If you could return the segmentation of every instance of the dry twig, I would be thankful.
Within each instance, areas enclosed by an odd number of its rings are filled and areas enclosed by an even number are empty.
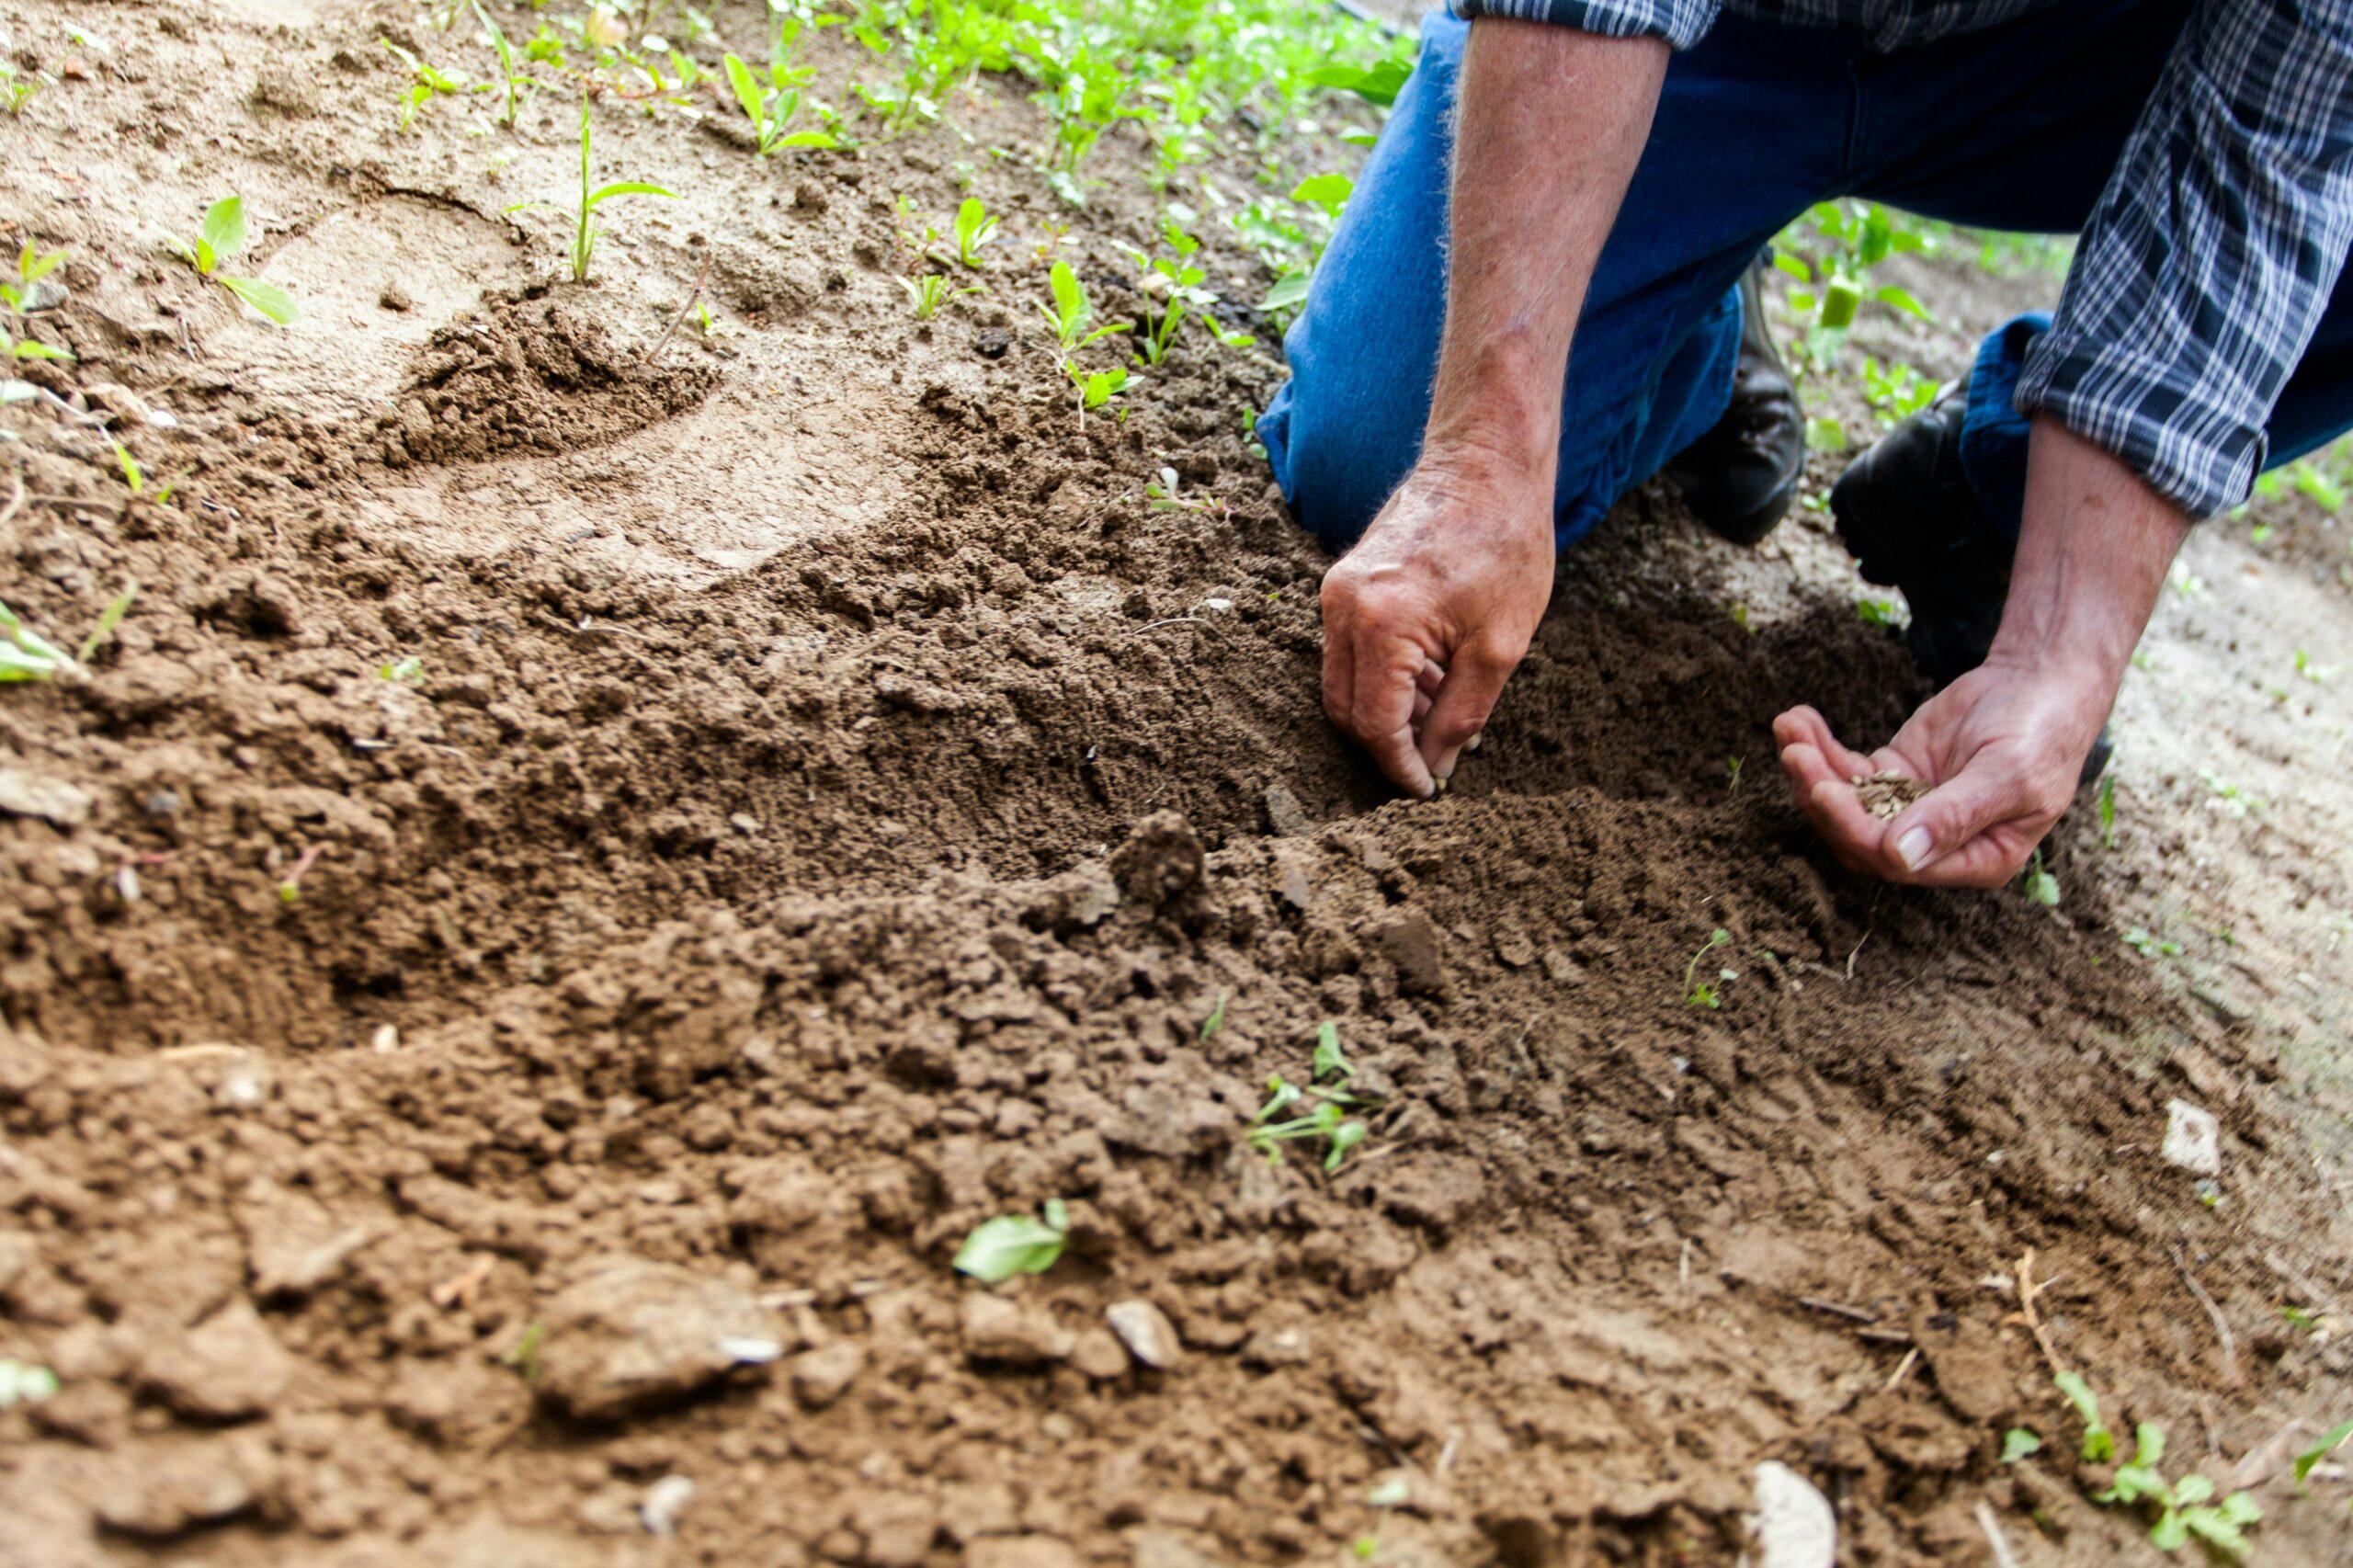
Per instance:
[[[710,266],[710,254],[705,251],[694,283],[688,296],[645,357],[649,364],[656,363],[672,336],[703,292]]]
[[[2216,1301],[2193,1277],[2178,1244],[2168,1244],[2168,1255],[2188,1290],[2205,1311],[2216,1332],[2222,1347],[2225,1383],[2234,1386],[2241,1381],[2234,1335]]]
[[[2030,1247],[2024,1251],[2017,1267],[2016,1275],[2020,1309],[2003,1321],[2020,1323],[2029,1330],[2054,1376],[2066,1369],[2052,1345],[2037,1310],[2038,1299],[2051,1287],[2048,1282],[2039,1285],[2033,1279],[2034,1249]]]

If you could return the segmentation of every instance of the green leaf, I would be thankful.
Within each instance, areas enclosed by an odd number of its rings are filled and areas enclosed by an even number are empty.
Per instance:
[[[984,1221],[969,1234],[957,1254],[953,1265],[956,1269],[988,1283],[996,1283],[1017,1274],[1039,1274],[1051,1267],[1064,1250],[1065,1232],[1026,1215],[1008,1215]]]
[[[120,623],[136,599],[139,590],[136,581],[127,584],[125,590],[106,607],[91,632],[85,637],[77,653],[77,661],[86,665]]]
[[[2169,1552],[2177,1551],[2188,1540],[2188,1525],[2180,1515],[2171,1508],[2166,1508],[2150,1532],[2150,1542],[2159,1550]]]
[[[2142,1422],[2136,1426],[2134,1465],[2154,1469],[2161,1463],[2165,1448],[2165,1437],[2162,1428],[2150,1422]]]
[[[2039,1451],[2042,1447],[2041,1439],[2031,1430],[2021,1427],[2013,1427],[2005,1431],[1999,1462],[2006,1464],[2015,1463]]]
[[[676,199],[674,193],[659,186],[639,181],[622,181],[612,183],[599,188],[585,199],[584,208],[593,210],[608,199],[623,195],[646,195]]]
[[[1362,1121],[1346,1120],[1331,1128],[1328,1133],[1329,1145],[1324,1169],[1328,1173],[1339,1170],[1348,1152],[1366,1139],[1369,1131]]]
[[[1776,251],[1773,260],[1775,267],[1802,283],[1811,283],[1813,278],[1813,270],[1811,265],[1803,258],[1787,251]]]
[[[2054,1383],[2083,1420],[2091,1425],[2099,1425],[2101,1417],[2097,1397],[2081,1375],[2072,1370],[2063,1370],[2054,1375]]]
[[[730,85],[737,100],[757,130],[765,131],[767,117],[765,98],[748,66],[733,52],[724,54],[722,62]]]
[[[229,257],[240,253],[246,244],[246,224],[241,196],[232,195],[214,203],[205,213],[199,233],[199,239],[216,259]],[[199,269],[209,272],[211,267],[205,266]]]
[[[1295,308],[1305,301],[1309,292],[1310,274],[1295,271],[1276,280],[1257,304],[1257,310],[1270,313],[1278,311]]]
[[[2294,1461],[2293,1471],[2296,1482],[2301,1485],[2305,1482],[2313,1469],[2336,1449],[2353,1438],[2353,1419],[2349,1419],[2325,1432],[2314,1446],[2299,1454]]]
[[[2137,1463],[2120,1465],[2115,1470],[2110,1486],[2097,1496],[2099,1501],[2135,1504],[2151,1498],[2170,1502],[2170,1491],[2161,1473],[2152,1467]]]
[[[300,312],[296,303],[285,290],[273,284],[257,279],[222,275],[218,279],[222,285],[260,314],[279,326],[288,325],[298,318]]]
[[[1841,278],[1830,280],[1823,294],[1818,319],[1821,326],[1834,330],[1843,329],[1852,324],[1860,302],[1860,290],[1853,282]]]
[[[1319,1026],[1313,1058],[1313,1078],[1320,1080],[1329,1074],[1345,1078],[1354,1075],[1355,1069],[1343,1052],[1336,1023],[1326,1021]]]
[[[770,144],[776,147],[801,147],[821,149],[836,148],[839,144],[837,139],[827,132],[817,131],[804,131],[785,135]]]
[[[1336,62],[1308,72],[1307,80],[1313,85],[1353,92],[1377,106],[1391,106],[1411,74],[1411,66],[1404,61],[1384,60],[1366,68]]]
[[[28,283],[39,280],[62,264],[68,253],[63,247],[41,256],[28,240],[24,245],[19,256],[18,268],[20,280]]]
[[[2213,1495],[2214,1483],[2203,1474],[2192,1473],[2184,1476],[2175,1483],[2172,1494],[2175,1505],[2183,1507],[2204,1503]]]
[[[1302,181],[1291,193],[1292,199],[1314,205],[1335,216],[1352,192],[1354,183],[1347,176],[1336,174],[1325,174],[1310,176]]]
[[[11,356],[17,359],[71,360],[74,357],[69,351],[31,338],[17,340],[11,348]]]
[[[1222,1028],[1226,1017],[1228,998],[1226,993],[1221,992],[1212,1009],[1205,1017],[1199,1027],[1198,1037],[1198,1043],[1206,1044],[1212,1040]]]
[[[1085,290],[1067,261],[1056,260],[1050,272],[1050,287],[1060,322],[1067,332],[1074,329],[1085,317],[1088,309]]]
[[[1919,300],[1903,288],[1893,285],[1886,285],[1874,290],[1873,298],[1880,301],[1910,313],[1925,321],[1934,321],[1932,313]]]

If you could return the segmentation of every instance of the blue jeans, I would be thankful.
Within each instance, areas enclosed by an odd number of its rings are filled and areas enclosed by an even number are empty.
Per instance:
[[[1706,40],[1670,62],[1653,130],[1590,284],[1567,368],[1555,501],[1558,544],[1587,534],[1616,500],[1712,427],[1727,408],[1742,325],[1737,279],[1764,244],[1814,202],[1852,193],[1971,227],[2071,233],[2086,220],[2177,34],[2189,0],[2074,0],[2012,23],[1892,53],[1875,53],[1849,32],[1722,17]],[[1291,375],[1257,426],[1278,480],[1298,519],[1336,551],[1357,539],[1418,457],[1443,318],[1450,121],[1468,25],[1441,13],[1426,24],[1421,57],[1361,175],[1285,347]],[[1984,341],[1972,374],[1962,463],[1990,518],[2015,539],[2022,503],[2028,425],[2010,406],[2024,354],[2046,316],[2013,320]],[[2287,462],[2353,426],[2353,268],[2349,268],[2270,422],[2268,462]]]

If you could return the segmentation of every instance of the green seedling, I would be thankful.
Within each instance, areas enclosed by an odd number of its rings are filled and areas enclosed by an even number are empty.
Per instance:
[[[914,303],[917,321],[931,320],[944,301],[952,295],[963,295],[981,291],[975,287],[950,289],[947,276],[927,272],[915,278],[903,278],[897,280],[908,292]]]
[[[2057,880],[2045,867],[2040,849],[2032,852],[2028,868],[2022,874],[2022,889],[2029,902],[2043,907],[2057,907],[2062,893]]]
[[[1863,361],[1863,385],[1866,398],[1881,426],[1890,427],[1927,406],[1935,398],[1938,383],[1906,364],[1892,363],[1884,367],[1867,355]]]
[[[588,281],[598,229],[594,218],[597,209],[608,199],[626,195],[645,195],[675,199],[675,194],[661,187],[642,181],[617,181],[591,189],[591,99],[584,93],[580,116],[580,195],[577,207],[571,213],[575,224],[571,256],[573,280],[584,284]],[[543,209],[563,215],[566,210],[544,200],[516,203],[504,210],[509,213],[528,209]]]
[[[1349,1152],[1361,1144],[1370,1133],[1365,1122],[1347,1117],[1347,1110],[1367,1102],[1346,1086],[1357,1072],[1342,1049],[1336,1025],[1328,1021],[1319,1026],[1311,1062],[1310,1081],[1304,1085],[1292,1083],[1278,1073],[1267,1079],[1268,1097],[1254,1117],[1247,1137],[1252,1147],[1267,1157],[1270,1165],[1279,1164],[1281,1143],[1323,1139],[1325,1144],[1324,1169],[1330,1174],[1340,1169]],[[1277,1119],[1312,1100],[1314,1104],[1299,1115]]]
[[[2115,800],[2116,779],[2112,770],[2103,778],[2097,799],[2097,815],[2100,827],[2101,842],[2104,848],[2114,847],[2116,817]]]
[[[541,1373],[540,1356],[546,1341],[548,1331],[544,1321],[535,1319],[526,1324],[515,1345],[499,1357],[501,1363],[513,1370],[527,1382],[538,1382]]]
[[[1850,442],[1841,422],[1833,415],[1824,414],[1808,416],[1805,428],[1805,440],[1809,449],[1835,454],[1846,451]]]
[[[1306,268],[1292,268],[1282,271],[1258,301],[1257,309],[1270,316],[1298,309],[1307,299],[1312,275]]]
[[[2200,769],[2200,777],[2210,791],[2214,808],[2235,820],[2243,820],[2253,811],[2260,809],[2263,801],[2210,769]]]
[[[2307,1482],[2313,1470],[2336,1449],[2353,1439],[2353,1419],[2348,1419],[2325,1432],[2313,1446],[2298,1454],[2293,1462],[2293,1476],[2300,1488]]]
[[[2014,1464],[2040,1451],[2043,1445],[2039,1436],[2029,1429],[2013,1426],[2004,1433],[2000,1460],[2003,1464]]]
[[[0,106],[12,117],[17,115],[32,97],[51,84],[52,79],[45,74],[37,73],[30,75],[20,75],[14,62],[0,56]]]
[[[2320,665],[2311,661],[2304,649],[2299,648],[2293,651],[2293,663],[2296,674],[2312,684],[2324,685],[2332,680],[2336,673],[2336,667]]]
[[[1324,174],[1311,176],[1300,182],[1291,192],[1291,199],[1313,206],[1324,212],[1327,219],[1336,220],[1352,194],[1354,182],[1347,176],[1336,174]]]
[[[1077,390],[1082,420],[1085,413],[1095,410],[1127,389],[1131,377],[1125,368],[1115,368],[1106,370],[1086,372],[1074,361],[1064,361],[1063,369]]]
[[[1143,281],[1146,294],[1162,294],[1165,301],[1157,319],[1146,318],[1141,349],[1144,362],[1155,368],[1164,362],[1186,321],[1198,318],[1222,343],[1233,347],[1248,347],[1256,342],[1253,335],[1224,330],[1208,312],[1219,297],[1203,287],[1206,273],[1191,260],[1200,243],[1172,221],[1163,222],[1164,239],[1176,255],[1146,260],[1141,253],[1133,253],[1145,267]]]
[[[2184,950],[2177,942],[2159,937],[2142,926],[2134,925],[2123,933],[2121,940],[2145,959],[2179,956]]]
[[[1901,631],[1908,622],[1903,611],[1893,601],[1875,598],[1866,598],[1858,602],[1858,616],[1864,624]]]
[[[983,267],[979,253],[990,241],[1000,225],[999,217],[987,213],[983,203],[977,198],[967,198],[960,204],[954,223],[958,261],[967,268],[978,270]]]
[[[75,655],[70,655],[25,624],[21,618],[4,602],[0,602],[0,683],[42,680],[74,680],[86,678],[86,666],[111,636],[135,601],[139,587],[134,582],[105,608],[91,632],[83,641]]]
[[[1737,977],[1734,971],[1720,968],[1716,981],[1701,981],[1697,978],[1697,970],[1701,960],[1717,949],[1731,943],[1729,930],[1718,926],[1688,963],[1685,980],[1685,998],[1687,1006],[1720,1009],[1722,1002],[1717,982],[1728,982]]]
[[[517,68],[516,52],[511,42],[479,0],[471,0],[473,14],[484,30],[500,64],[503,104],[498,121],[510,128],[515,126],[521,97],[524,93],[540,91],[540,83]]]
[[[1038,307],[1065,354],[1115,333],[1127,330],[1130,324],[1125,320],[1095,325],[1095,312],[1082,283],[1067,261],[1056,260],[1050,270],[1051,301]]]
[[[39,306],[40,290],[35,286],[64,262],[66,252],[62,249],[41,254],[28,242],[22,246],[17,261],[17,277],[14,281],[0,281],[0,302],[12,316],[24,317]],[[7,328],[0,327],[0,357],[14,361],[36,359],[67,362],[74,358],[69,350],[30,337],[19,336]]]
[[[1726,757],[1726,767],[1728,781],[1728,793],[1736,794],[1739,789],[1745,758],[1736,756],[1731,756]]]
[[[205,212],[198,237],[192,244],[175,235],[165,235],[165,244],[188,262],[199,277],[218,283],[262,316],[280,327],[291,324],[300,313],[294,301],[280,288],[256,278],[222,274],[218,270],[219,264],[243,252],[247,241],[247,227],[241,196],[231,195],[212,203]]]
[[[461,78],[433,66],[410,51],[387,40],[379,40],[382,46],[404,63],[411,71],[411,81],[403,92],[398,129],[404,132],[412,127],[420,109],[437,97],[461,97],[488,88],[472,86]]]
[[[2190,1472],[2169,1483],[2159,1470],[2166,1443],[2161,1427],[2143,1422],[2136,1427],[2134,1454],[2131,1461],[2118,1466],[2109,1488],[2096,1494],[2094,1500],[2157,1514],[2150,1528],[2150,1542],[2163,1551],[2173,1552],[2194,1538],[2234,1561],[2244,1559],[2251,1549],[2244,1529],[2264,1517],[2261,1508],[2246,1492],[2234,1492],[2213,1503],[2215,1485],[2208,1477]]]
[[[0,1357],[0,1411],[20,1403],[38,1403],[58,1393],[60,1384],[55,1373],[48,1367]]]
[[[2103,1463],[2114,1459],[2113,1435],[2102,1420],[2097,1396],[2079,1373],[2066,1369],[2056,1374],[2054,1383],[2086,1426],[2080,1448],[2081,1458],[2086,1462]]]
[[[1023,1215],[1006,1215],[984,1221],[967,1235],[952,1264],[957,1270],[988,1283],[998,1283],[1015,1275],[1043,1273],[1058,1260],[1065,1246],[1068,1225],[1067,1207],[1061,1199],[1051,1199],[1043,1205],[1042,1219]]]
[[[1222,1028],[1227,1015],[1228,994],[1222,991],[1210,1013],[1203,1019],[1198,1030],[1197,1043],[1206,1045],[1212,1041]]]
[[[408,655],[381,665],[379,669],[380,677],[389,682],[415,685],[421,685],[425,677],[423,660],[417,655]]]
[[[839,145],[835,138],[824,131],[790,131],[789,126],[801,108],[801,90],[813,74],[809,68],[792,66],[787,55],[770,63],[765,78],[732,51],[723,57],[722,66],[733,93],[753,124],[759,156],[765,157],[783,147],[831,148]]]

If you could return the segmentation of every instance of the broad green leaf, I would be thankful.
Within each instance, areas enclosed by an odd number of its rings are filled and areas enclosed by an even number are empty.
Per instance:
[[[63,247],[40,256],[29,241],[23,246],[18,264],[19,277],[23,282],[29,283],[40,279],[57,267],[65,258],[67,252]]]
[[[771,144],[777,147],[826,149],[835,148],[840,144],[835,136],[822,131],[803,131],[783,136]]]
[[[1925,321],[1934,321],[1932,313],[1920,301],[1907,290],[1896,285],[1887,285],[1876,289],[1873,297],[1881,302],[1908,312]]]
[[[1324,1168],[1327,1172],[1336,1172],[1340,1168],[1347,1153],[1365,1139],[1369,1131],[1362,1121],[1347,1120],[1330,1128],[1328,1131],[1329,1144]]]
[[[1775,267],[1802,283],[1812,283],[1813,277],[1813,267],[1805,259],[1787,251],[1777,251],[1773,259]]]
[[[2230,1522],[2242,1525],[2260,1520],[2264,1516],[2263,1510],[2249,1493],[2242,1491],[2228,1494],[2217,1506],[2217,1511]]]
[[[1289,274],[1278,279],[1267,290],[1256,307],[1261,311],[1268,312],[1293,308],[1303,302],[1309,292],[1310,276],[1304,272]]]
[[[756,127],[764,131],[767,119],[765,99],[748,66],[735,53],[730,52],[724,55],[722,63],[734,96]]]
[[[1084,289],[1067,261],[1056,260],[1050,272],[1050,286],[1059,319],[1066,329],[1074,327],[1086,315],[1087,304]]]
[[[1065,1239],[1063,1232],[1026,1215],[1010,1215],[986,1221],[969,1234],[953,1261],[955,1269],[992,1284],[1019,1274],[1037,1274],[1048,1269],[1061,1256]]]
[[[2179,1513],[2168,1507],[2151,1529],[2149,1538],[2152,1544],[2161,1551],[2171,1552],[2178,1550],[2188,1539],[2188,1525]]]
[[[1819,322],[1822,326],[1832,329],[1842,329],[1852,324],[1860,301],[1860,291],[1855,284],[1846,279],[1832,279],[1824,291],[1821,301]]]
[[[1352,1076],[1355,1070],[1343,1052],[1336,1023],[1326,1021],[1319,1026],[1313,1058],[1313,1076],[1318,1080],[1329,1075],[1344,1077]]]
[[[2176,1506],[2184,1507],[2204,1503],[2214,1494],[2214,1483],[2203,1474],[2192,1473],[2184,1476],[2174,1484],[2173,1499]]]
[[[1347,176],[1336,174],[1324,174],[1310,176],[1300,183],[1291,193],[1291,199],[1317,206],[1335,215],[1352,193],[1353,183]]]
[[[1310,71],[1307,80],[1314,85],[1353,92],[1379,106],[1391,106],[1411,73],[1411,66],[1403,61],[1384,60],[1367,68],[1334,62]]]
[[[209,247],[215,259],[229,257],[240,253],[246,243],[245,218],[241,196],[231,195],[214,203],[204,214],[199,238]]]
[[[2040,1438],[2031,1430],[2021,1427],[2014,1427],[2005,1431],[2000,1457],[2001,1463],[2006,1464],[2015,1463],[2039,1451],[2042,1446]]]
[[[218,281],[257,312],[279,326],[288,325],[299,317],[299,309],[290,296],[278,286],[259,279],[222,275]]]
[[[20,359],[71,360],[74,357],[68,350],[30,338],[17,340],[11,348],[12,357]]]
[[[675,194],[663,187],[646,182],[635,181],[621,181],[612,183],[599,188],[585,199],[584,207],[592,210],[609,198],[624,195],[645,195],[675,199]]]
[[[2165,1437],[2162,1428],[2148,1421],[2137,1424],[2135,1431],[2135,1450],[2133,1463],[2137,1466],[2154,1469],[2161,1463],[2165,1448]]]
[[[2325,1433],[2315,1445],[2298,1455],[2294,1462],[2293,1472],[2299,1485],[2305,1482],[2313,1469],[2336,1449],[2353,1438],[2353,1419],[2348,1419]]]

